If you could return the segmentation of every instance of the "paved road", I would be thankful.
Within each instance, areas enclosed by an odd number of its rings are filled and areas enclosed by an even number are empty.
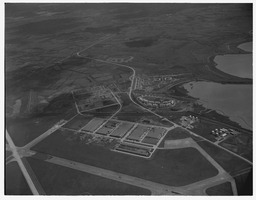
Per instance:
[[[153,182],[135,177],[120,173],[100,168],[89,165],[84,164],[53,156],[51,156],[51,158],[45,161],[67,167],[84,172],[85,172],[103,177],[117,181],[140,187],[151,190],[152,194],[155,195],[174,195],[177,193],[185,195],[190,195],[184,190],[180,189],[177,187],[173,187]],[[37,152],[31,151],[29,152],[33,153]]]
[[[16,147],[13,142],[7,130],[6,131],[6,139],[8,142],[13,153],[13,156],[16,160],[17,161],[20,168],[29,186],[31,190],[34,195],[39,195],[39,193],[35,185],[34,184],[34,183],[29,175],[27,170],[22,161],[17,151]]]
[[[95,167],[56,157],[52,157],[51,159],[47,160],[49,162],[72,168],[78,170],[101,176],[122,182],[149,189],[151,190],[153,194],[173,194],[177,193],[185,195],[198,194],[205,194],[205,191],[202,191],[202,187],[203,187],[207,184],[216,184],[223,180],[223,181],[231,177],[230,176],[224,177],[223,176],[217,179],[215,177],[208,179],[182,187],[172,187],[164,185],[141,179],[123,174]],[[192,134],[205,140],[242,159],[252,164],[251,162],[236,154],[224,148],[217,145],[203,137],[194,133],[191,131],[179,125],[148,109],[138,104],[134,101],[132,97],[132,92],[134,87],[135,71],[131,66],[121,64],[93,58],[81,56],[80,53],[99,43],[110,38],[111,37],[107,37],[97,42],[76,53],[78,56],[105,63],[116,65],[121,67],[125,67],[130,69],[133,73],[131,77],[131,85],[129,91],[129,97],[132,102],[136,105],[145,110],[175,125],[175,127],[179,127],[188,131]],[[34,194],[39,194],[37,189],[27,171],[14,144],[7,131],[6,132],[6,137],[11,149],[12,149],[14,158],[16,159],[31,189]],[[49,130],[31,142],[21,149],[21,153],[28,155],[33,152],[28,149],[51,134],[57,127]],[[122,106],[118,99],[114,96],[120,105],[120,107],[108,120],[112,118],[121,110]],[[234,194],[236,194],[236,190],[235,183],[231,182]],[[208,156],[212,163],[216,163],[212,158]],[[58,62],[61,62],[71,56],[69,56]],[[222,172],[218,166],[217,165],[218,172]],[[190,190],[193,189],[193,191]]]
[[[89,57],[84,57],[93,60],[110,64],[116,65],[121,67],[125,67],[131,69],[133,71],[132,80],[131,86],[129,92],[129,97],[132,102],[136,105],[145,110],[163,119],[163,118],[164,117],[152,111],[151,110],[144,107],[134,101],[132,97],[132,92],[134,85],[135,73],[136,75],[135,69],[130,66],[116,63],[111,62],[103,60],[91,58]],[[172,121],[171,121],[166,118],[164,118],[167,121],[171,123],[176,125],[176,126],[186,130],[191,133],[191,134],[201,138],[222,149],[243,160],[252,165],[252,162],[241,156],[225,148],[220,146],[209,140],[208,139],[201,136],[195,133],[190,130],[183,127],[177,124]]]
[[[20,149],[28,149],[35,145],[47,137],[60,128],[66,123],[68,122],[66,121],[65,121],[61,124],[57,124],[55,125],[51,128],[42,134],[41,135],[30,142],[23,147],[21,148],[17,148]],[[69,121],[73,118],[75,117],[76,116],[72,117]]]
[[[170,140],[165,142],[165,149],[175,149],[192,147],[197,149],[218,171],[218,175],[207,179],[184,186],[180,187],[186,190],[190,190],[191,191],[191,195],[194,194],[206,194],[205,192],[207,188],[229,181],[232,185],[233,194],[237,196],[237,191],[235,182],[233,178],[206,152],[191,138],[187,138],[183,139],[175,140]]]
[[[93,133],[94,134],[95,133],[108,122],[110,121],[108,120],[110,120],[121,111],[122,107],[122,105],[120,101],[119,100],[112,91],[110,91],[111,93],[114,97],[118,103],[119,105],[119,109],[110,117],[96,129]],[[80,113],[78,114],[85,116],[84,114]],[[79,130],[81,131],[86,125]]]
[[[132,102],[136,105],[145,110],[163,119],[163,118],[164,117],[138,104],[133,100],[132,96],[132,92],[134,85],[134,81],[136,72],[135,72],[134,68],[131,67],[127,65],[120,64],[107,61],[98,59],[90,58],[91,57],[86,57],[86,58],[101,62],[102,62],[115,65],[122,67],[125,67],[131,69],[133,71],[133,75],[131,77],[131,81],[132,81],[129,92],[129,97]],[[171,121],[166,118],[164,118],[167,121],[175,125],[177,126],[175,127],[179,127],[186,130],[187,131],[191,134],[201,138],[201,139],[205,140],[218,147],[228,152],[237,157],[238,157],[243,160],[252,165],[252,162],[239,155],[238,155],[231,151],[225,148],[220,146],[209,140],[208,139],[201,136],[195,133],[190,130],[183,127],[177,124],[172,121]],[[236,190],[234,190],[234,193],[236,193]]]

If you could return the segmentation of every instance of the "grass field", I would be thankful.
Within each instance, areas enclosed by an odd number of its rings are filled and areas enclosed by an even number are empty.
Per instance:
[[[217,195],[219,196],[224,195],[222,196],[226,195],[225,196],[229,195],[233,195],[232,186],[231,188],[231,184],[230,182],[226,182],[209,188],[206,190],[206,193],[209,195]]]
[[[253,178],[252,169],[250,169],[252,170],[247,173],[245,173],[235,177],[236,184],[238,193],[240,195],[252,195],[253,193]]]
[[[245,195],[252,194],[252,171],[252,165],[251,165],[239,158],[225,151],[206,141],[197,142],[216,162],[220,164],[222,168],[228,172],[231,176],[233,176],[236,182],[237,189],[238,193],[238,195]]]
[[[239,173],[243,170],[252,167],[250,164],[235,156],[229,153],[222,149],[217,147],[209,142],[205,141],[202,141],[198,142],[199,147],[200,146],[218,163],[222,166],[224,170],[226,170],[229,174],[233,176]]]
[[[20,118],[7,120],[7,129],[16,146],[20,147],[25,145],[49,129],[56,123],[60,120],[63,119],[62,116],[55,115],[57,116],[48,116],[29,118]]]
[[[93,117],[86,117],[82,115],[79,114],[70,121],[63,126],[65,128],[69,128],[71,129],[78,130],[80,129],[88,123]]]
[[[84,112],[83,113],[83,114],[87,114],[92,115],[96,117],[98,117],[107,118],[111,116],[119,109],[120,105],[115,105],[111,106],[103,108],[96,109],[92,111]]]
[[[149,190],[127,184],[109,179],[87,173],[65,167],[46,162],[44,161],[31,158],[26,158],[32,168],[40,183],[45,191],[47,195],[150,195],[151,193]]]
[[[18,162],[12,162],[7,165],[6,164],[5,179],[5,194],[8,195],[32,195],[32,193],[21,171],[17,163]]]
[[[223,128],[224,128],[223,125],[214,124],[210,122],[205,122],[207,121],[203,120],[197,124],[196,127],[193,128],[192,131],[201,136],[213,142],[217,141],[216,140],[215,137],[211,134],[212,130]]]
[[[217,175],[217,171],[196,149],[192,148],[169,150],[157,150],[152,159],[146,159],[111,151],[103,147],[82,144],[76,141],[67,141],[63,135],[57,133],[51,135],[40,143],[33,147],[33,150],[68,159],[103,168],[141,178],[160,183],[172,186],[179,186],[188,184],[207,178]]]
[[[193,140],[197,141],[201,140],[201,139],[197,137],[192,135],[187,131],[183,129],[178,127],[178,128],[173,129],[169,131],[168,132],[160,144],[159,147],[164,147],[164,145],[165,141],[170,140],[175,140],[187,138],[191,137]]]
[[[248,160],[252,161],[252,135],[250,134],[240,134],[233,137],[231,137],[220,143],[220,145],[229,150],[248,159]]]

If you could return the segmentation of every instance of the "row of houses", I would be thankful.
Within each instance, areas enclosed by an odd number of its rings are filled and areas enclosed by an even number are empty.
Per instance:
[[[137,98],[141,103],[147,106],[154,107],[170,107],[175,105],[176,103],[177,102],[173,99],[166,101],[158,101],[148,100],[144,98],[142,97],[144,96],[141,96]]]
[[[195,127],[191,124],[197,123],[195,122],[199,122],[199,118],[191,115],[187,116],[182,116],[180,120],[180,122],[181,126],[182,126],[189,129],[193,129]]]

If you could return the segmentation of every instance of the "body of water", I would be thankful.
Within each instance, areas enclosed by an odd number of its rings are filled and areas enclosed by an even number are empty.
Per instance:
[[[197,98],[199,98],[204,107],[215,110],[229,117],[233,121],[239,123],[242,127],[247,129],[252,130],[252,85],[244,85],[222,84],[210,82],[205,82],[193,82],[185,84],[184,87],[189,93],[190,96]]]
[[[216,68],[226,73],[236,76],[244,78],[252,78],[252,54],[237,54],[235,55],[220,55],[216,56],[214,60],[217,64]],[[252,42],[247,42],[237,46],[243,50],[250,52],[252,51]]]

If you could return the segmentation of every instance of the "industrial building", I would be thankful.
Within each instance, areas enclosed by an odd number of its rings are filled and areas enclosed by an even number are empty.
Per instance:
[[[142,138],[142,136],[145,136],[151,128],[147,126],[138,125],[131,133],[127,138],[127,139],[136,141],[140,141]]]
[[[152,127],[146,136],[142,141],[142,143],[144,143],[156,145],[162,137],[163,137],[166,130],[163,128],[156,127]]]
[[[154,150],[152,149],[141,147],[135,146],[127,144],[121,144],[115,148],[115,150],[124,152],[137,155],[145,157],[149,157],[150,156],[152,151]]]
[[[105,120],[100,118],[95,118],[91,120],[86,126],[82,128],[83,131],[87,131],[92,132],[96,130]]]
[[[115,137],[120,138],[124,137],[124,135],[135,125],[132,123],[127,122],[123,122],[109,135]]]
[[[159,139],[164,135],[165,129],[163,128],[156,127],[152,127],[148,133],[147,136],[148,137]]]
[[[120,125],[120,122],[113,121],[109,121],[105,124],[98,130],[97,131],[96,133],[103,135],[108,135],[115,129]]]

